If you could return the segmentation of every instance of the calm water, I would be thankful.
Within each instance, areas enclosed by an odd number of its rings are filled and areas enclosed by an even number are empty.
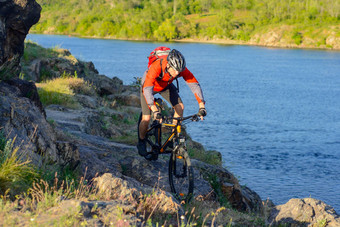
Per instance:
[[[300,198],[311,197],[322,200],[340,212],[340,52],[332,51],[280,49],[245,46],[231,46],[225,45],[137,42],[91,39],[84,39],[62,36],[30,35],[27,37],[45,47],[59,46],[70,50],[73,55],[85,61],[92,61],[100,73],[110,77],[117,76],[127,84],[133,83],[135,77],[141,76],[147,65],[147,56],[156,46],[163,45],[178,49],[186,56],[188,67],[201,83],[207,103],[208,116],[204,122],[189,125],[189,130],[193,138],[203,144],[208,149],[215,149],[223,154],[224,164],[239,178],[241,182],[257,192],[263,199],[270,198],[277,204],[285,203],[291,198]],[[185,83],[180,83],[180,93],[185,104],[187,115],[198,110],[197,102]]]

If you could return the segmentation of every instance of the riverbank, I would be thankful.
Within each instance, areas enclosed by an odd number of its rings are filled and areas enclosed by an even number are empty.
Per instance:
[[[281,34],[274,32],[268,32],[270,33],[256,35],[248,41],[236,40],[231,39],[211,38],[192,38],[174,39],[167,42],[169,43],[173,42],[184,43],[202,43],[209,44],[232,45],[243,45],[265,47],[273,48],[294,49],[312,49],[340,51],[340,36],[332,35],[325,39],[323,43],[321,43],[317,40],[307,39],[308,43],[301,42],[301,44],[296,44],[292,42],[286,42],[286,40],[281,40],[282,32],[280,32]],[[78,35],[72,34],[74,35],[66,35],[72,37],[84,38],[89,39],[95,39],[118,40],[126,41],[147,42],[161,42],[163,41],[156,40],[137,38],[120,38],[114,37],[86,36]],[[48,35],[64,35],[66,34],[50,33],[42,33]],[[38,33],[30,33],[33,34],[40,34]]]
[[[50,148],[56,140],[56,147],[62,155],[61,163],[71,168],[74,173],[80,171],[80,175],[86,174],[87,181],[97,182],[93,192],[88,184],[83,190],[91,190],[86,194],[79,194],[74,198],[72,193],[62,190],[51,194],[50,200],[38,200],[45,203],[56,197],[60,198],[44,208],[29,208],[33,205],[26,196],[15,202],[21,204],[19,211],[13,211],[14,204],[6,200],[0,213],[4,218],[4,224],[12,223],[13,218],[21,223],[44,224],[54,223],[62,224],[69,223],[78,224],[87,223],[91,225],[127,223],[131,225],[144,225],[148,222],[152,223],[180,225],[176,217],[183,215],[182,222],[187,224],[210,225],[245,225],[249,226],[268,225],[272,223],[298,224],[307,223],[321,225],[327,224],[336,226],[339,218],[334,210],[321,201],[310,199],[294,199],[283,205],[276,206],[269,201],[262,201],[257,194],[247,187],[239,185],[237,179],[218,162],[213,165],[207,163],[206,157],[214,156],[220,160],[219,152],[205,151],[203,146],[191,140],[188,141],[188,149],[193,149],[193,164],[195,171],[195,200],[183,207],[172,198],[168,184],[166,167],[167,157],[162,158],[155,162],[149,162],[138,156],[135,147],[113,141],[128,141],[132,144],[136,144],[135,126],[139,110],[138,87],[126,86],[117,78],[110,79],[99,75],[92,63],[79,61],[67,50],[53,49],[54,54],[44,54],[44,57],[28,55],[22,65],[28,75],[36,75],[35,80],[40,81],[43,73],[50,72],[51,81],[36,83],[40,97],[45,107],[34,114],[40,120],[39,112],[45,113],[47,121],[44,127],[37,130],[37,135],[44,135],[44,138],[50,141]],[[16,110],[25,108],[19,103],[11,104],[16,107],[12,121],[15,125],[18,120],[29,118]],[[30,44],[25,47],[34,51],[25,50],[28,53],[44,53],[44,50],[34,44]],[[13,81],[9,84],[1,83],[0,92],[5,91],[17,83]],[[39,138],[38,150],[43,151],[47,149]],[[69,90],[61,95],[60,85],[66,86]],[[25,87],[25,82],[19,82],[21,88]],[[10,111],[4,104],[2,111]],[[34,153],[35,160],[40,160],[39,156]],[[29,123],[25,122],[22,127],[27,128]],[[5,95],[1,103],[7,103]],[[299,207],[296,212],[287,212]],[[204,155],[200,157],[195,154],[200,153]],[[18,134],[22,139],[25,134]],[[55,97],[46,99],[43,97]],[[13,116],[2,114],[1,116]],[[107,187],[111,188],[108,192]]]
[[[273,48],[294,49],[312,49],[327,50],[340,51],[340,42],[338,45],[337,43],[335,47],[327,47],[327,45],[316,46],[310,45],[302,45],[279,43],[274,43],[268,42],[258,43],[254,41],[248,41],[250,42],[237,40],[223,39],[215,39],[211,40],[207,39],[194,39],[188,38],[186,39],[174,40],[174,42],[185,43],[200,43],[211,44],[232,45],[240,45],[253,46],[266,47]]]

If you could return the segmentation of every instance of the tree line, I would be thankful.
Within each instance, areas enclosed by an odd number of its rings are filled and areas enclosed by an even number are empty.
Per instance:
[[[288,25],[312,33],[312,29],[325,28],[338,25],[340,20],[340,0],[335,0],[37,0],[43,8],[40,22],[32,28],[32,32],[40,33],[68,34],[95,37],[103,37],[129,39],[140,39],[170,41],[175,39],[192,38],[198,38],[213,39],[217,38],[241,40],[249,40],[254,33],[275,26]]]

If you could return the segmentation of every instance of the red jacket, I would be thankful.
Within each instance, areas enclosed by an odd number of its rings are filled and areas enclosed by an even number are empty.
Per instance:
[[[172,78],[170,74],[166,70],[167,63],[168,63],[166,59],[162,59],[162,67],[160,63],[160,60],[156,60],[156,61],[152,63],[148,71],[144,75],[142,80],[143,86],[143,93],[147,103],[149,106],[154,104],[154,94],[163,90],[172,83],[175,78]],[[176,78],[182,77],[186,82],[195,96],[198,102],[204,102],[203,94],[200,86],[197,80],[191,72],[186,68]],[[158,79],[163,71],[163,76],[161,80]]]

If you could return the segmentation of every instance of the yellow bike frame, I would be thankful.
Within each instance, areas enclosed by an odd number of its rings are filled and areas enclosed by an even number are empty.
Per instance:
[[[161,147],[160,146],[159,152],[162,153],[165,151],[165,148],[169,141],[174,137],[180,133],[181,133],[181,125],[179,123],[175,124],[161,123],[161,126],[165,126],[173,128],[176,128],[176,130],[173,130],[173,132],[171,134]],[[161,137],[160,139],[161,135],[161,130],[162,129],[158,130],[158,137],[160,141]],[[146,131],[148,132],[150,131],[154,128],[151,128]]]

